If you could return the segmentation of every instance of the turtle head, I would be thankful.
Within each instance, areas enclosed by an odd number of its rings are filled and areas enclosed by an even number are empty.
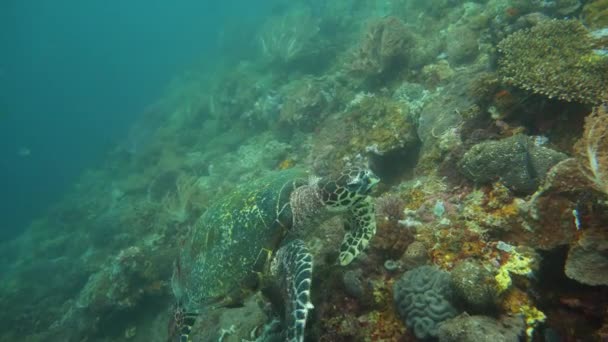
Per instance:
[[[323,190],[324,195],[323,198],[325,204],[332,209],[346,209],[362,198],[366,197],[377,183],[379,182],[379,178],[369,169],[365,168],[350,168],[343,171],[336,177],[328,177],[325,181],[321,182],[320,186]]]
[[[345,171],[346,176],[345,181],[346,182],[345,186],[348,190],[350,192],[361,195],[366,196],[371,190],[380,180],[370,169],[355,168]]]

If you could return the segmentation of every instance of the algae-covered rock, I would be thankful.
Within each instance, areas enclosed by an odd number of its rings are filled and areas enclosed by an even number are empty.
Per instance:
[[[608,285],[608,233],[599,231],[586,231],[580,238],[579,241],[572,246],[569,251],[565,266],[565,274],[570,278],[587,285]]]
[[[437,63],[432,65],[428,65],[423,69],[422,74],[426,78],[426,83],[441,83],[442,87],[426,97],[424,105],[417,119],[417,132],[424,145],[427,146],[441,140],[442,136],[450,131],[457,128],[473,115],[478,108],[471,99],[470,92],[471,87],[476,81],[477,73],[472,70],[460,72],[451,76],[449,75],[441,75],[443,72],[436,70],[438,74],[428,71],[442,64],[449,66],[445,60],[442,60]]]
[[[396,66],[406,64],[409,51],[413,43],[413,36],[403,22],[398,18],[389,16],[381,19],[375,20],[370,23],[357,51],[355,53],[350,65],[351,71],[361,73],[365,75],[373,75],[382,73]]]
[[[329,117],[320,125],[320,131],[315,139],[312,151],[313,165],[316,172],[322,173],[333,170],[338,170],[358,156],[369,154],[380,156],[389,154],[399,150],[404,151],[415,150],[420,143],[407,106],[387,98],[366,93],[360,93],[355,96],[344,113],[339,113]]]
[[[447,34],[447,38],[446,42],[448,59],[450,63],[459,64],[469,62],[475,58],[479,52],[478,45],[478,33],[466,26],[457,26],[450,29]]]
[[[373,289],[365,275],[363,274],[361,269],[354,270],[349,270],[344,273],[342,279],[345,291],[349,295],[355,298],[362,304],[368,304],[373,302],[372,293],[373,295]]]
[[[593,39],[587,30],[578,20],[546,20],[529,29],[520,30],[510,35],[499,43],[498,48],[500,52],[499,67],[499,73],[505,81],[516,86],[548,97],[568,101],[587,103],[597,103],[607,99],[606,87],[608,86],[608,59],[594,51],[594,43]]]
[[[207,313],[206,319],[197,319],[192,329],[192,341],[213,341],[238,342],[251,338],[252,332],[259,332],[267,329],[264,325],[268,322],[268,318],[259,303],[262,299],[257,296],[253,296],[245,301],[242,306],[233,308],[223,308]]]
[[[461,172],[468,178],[477,183],[488,183],[498,180],[502,181],[507,187],[516,192],[523,193],[532,193],[539,185],[551,167],[567,157],[566,155],[543,146],[538,146],[528,137],[524,135],[518,135],[496,141],[487,141],[475,145],[465,153],[459,164]]]
[[[311,78],[313,77],[305,77],[289,84],[282,89],[284,100],[280,107],[279,116],[278,120],[282,127],[289,127],[307,131],[313,130],[322,118],[332,109],[335,95],[335,85],[330,81]]]
[[[413,241],[407,248],[400,260],[405,267],[409,269],[418,267],[424,265],[428,260],[428,251],[426,247],[422,242],[418,241]]]
[[[469,342],[473,341],[477,342],[520,341],[520,336],[522,336],[525,326],[522,317],[511,317],[498,321],[490,317],[484,316],[470,316],[463,314],[448,320],[440,324],[438,331],[439,342]]]
[[[458,296],[466,302],[467,306],[471,308],[473,312],[486,312],[492,309],[498,296],[491,280],[493,277],[492,273],[490,272],[479,263],[474,261],[462,261],[451,272],[451,278],[452,286]]]

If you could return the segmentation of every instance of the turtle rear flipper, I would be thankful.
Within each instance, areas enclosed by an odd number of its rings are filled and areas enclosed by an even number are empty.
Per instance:
[[[313,268],[312,256],[303,241],[299,240],[294,240],[279,249],[276,255],[275,273],[280,277],[281,286],[285,303],[285,317],[284,322],[286,329],[285,333],[286,341],[295,342],[302,342],[304,338],[304,334],[308,312],[313,306],[310,300],[310,290],[312,278],[312,266]]]
[[[350,216],[347,224],[349,228],[345,235],[340,248],[339,260],[341,265],[345,266],[349,264],[368,246],[369,242],[376,232],[375,207],[371,197],[365,197],[352,205],[350,209]]]

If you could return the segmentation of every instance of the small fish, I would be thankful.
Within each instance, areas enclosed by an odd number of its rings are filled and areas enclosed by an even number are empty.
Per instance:
[[[27,147],[23,146],[19,148],[17,152],[18,156],[23,157],[27,157],[31,155],[31,150]]]
[[[529,176],[531,180],[536,180],[538,175],[535,167],[532,160],[529,143],[530,143],[527,137],[523,135],[519,135],[518,144],[523,148],[524,152],[524,160],[526,171]]]

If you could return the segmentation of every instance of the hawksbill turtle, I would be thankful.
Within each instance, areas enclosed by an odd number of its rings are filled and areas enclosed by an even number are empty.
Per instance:
[[[347,219],[347,230],[339,251],[339,264],[348,265],[366,247],[376,231],[375,212],[373,201],[369,195],[370,191],[380,180],[371,170],[364,168],[354,168],[343,171],[338,176],[321,178],[309,177],[303,170],[291,169],[274,172],[265,177],[240,185],[233,191],[222,196],[209,207],[191,229],[180,252],[173,275],[172,288],[183,318],[179,327],[180,341],[190,341],[190,331],[196,317],[212,308],[236,306],[255,291],[270,288],[279,289],[283,315],[280,331],[281,340],[303,342],[308,311],[313,308],[310,298],[313,258],[307,246],[301,238],[312,227],[332,215],[343,214]]]

